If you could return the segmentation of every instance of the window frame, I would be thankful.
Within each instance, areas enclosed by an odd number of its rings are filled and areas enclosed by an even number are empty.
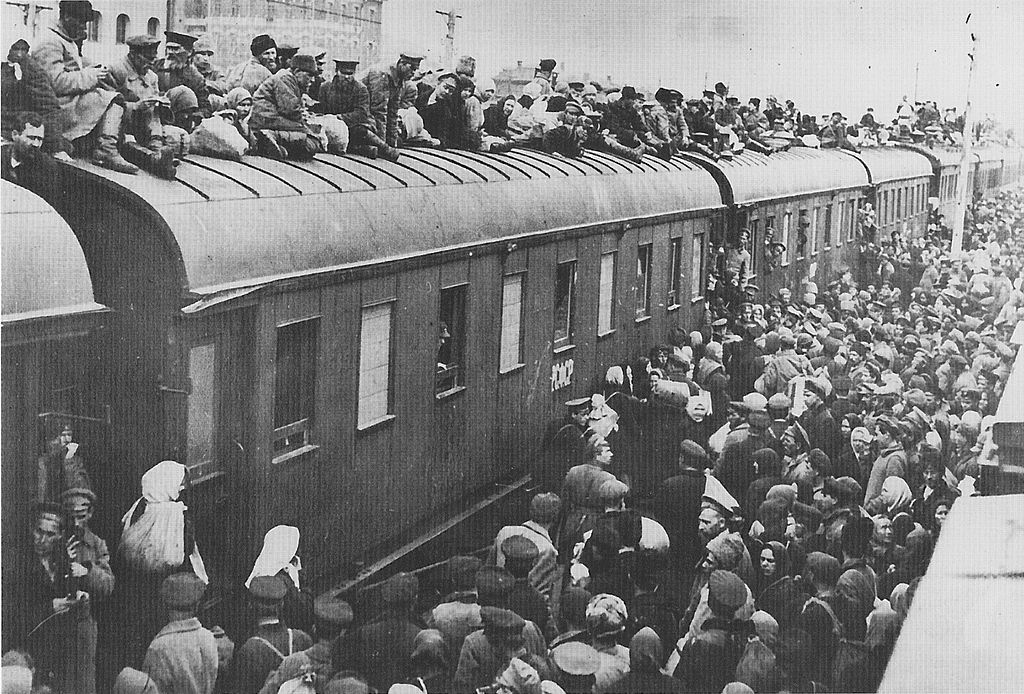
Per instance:
[[[504,375],[515,371],[524,367],[523,354],[524,316],[525,302],[526,271],[505,274],[502,278],[502,297],[501,328],[499,344],[499,374]],[[505,364],[506,326],[506,291],[510,281],[518,280],[519,297],[515,348],[516,352],[515,357],[509,364]]]
[[[642,243],[637,245],[637,271],[635,291],[634,312],[635,322],[641,322],[650,319],[652,314],[652,291],[653,247],[653,243]],[[641,288],[641,254],[642,250],[646,255],[643,280]],[[639,302],[642,297],[643,303]]]
[[[270,445],[273,464],[279,464],[319,447],[313,442],[316,417],[317,364],[319,357],[321,316],[309,316],[277,325],[275,330],[274,387],[273,429]],[[298,327],[308,325],[313,332],[313,345],[306,347],[312,368],[306,384],[306,378],[300,378],[304,382],[299,388],[304,391],[302,399],[308,399],[308,415],[284,424],[278,424],[279,393],[279,383],[281,363],[281,331]],[[285,450],[278,450],[277,445],[280,440],[302,433],[302,443],[297,446],[290,446]]]
[[[359,348],[357,376],[356,401],[356,430],[362,432],[371,429],[382,423],[395,419],[394,406],[394,381],[392,377],[394,368],[395,308],[397,303],[395,299],[389,299],[361,306],[360,313]],[[387,343],[386,378],[385,410],[383,414],[377,415],[363,420],[364,398],[362,390],[364,382],[363,376],[364,372],[364,357],[367,353],[366,346],[364,342],[366,319],[367,312],[381,309],[387,307],[388,326]]]
[[[578,282],[578,262],[575,258],[557,263],[555,268],[553,301],[552,308],[552,344],[553,350],[557,351],[574,346],[575,330],[575,314],[577,306],[576,290]],[[558,302],[561,268],[572,266],[568,289],[565,295],[568,301],[563,325],[566,333],[559,338],[559,327],[558,316],[559,312]]]
[[[616,311],[617,303],[616,299],[618,284],[617,272],[618,266],[618,250],[613,250],[601,254],[599,262],[599,286],[598,301],[597,334],[599,338],[616,333]],[[607,297],[607,302],[608,323],[606,328],[602,330],[602,315],[604,308],[605,266],[605,258],[610,259],[610,291]]]
[[[102,19],[102,13],[93,9],[93,14],[91,20],[87,23],[86,30],[86,40],[95,43],[99,43],[102,35],[101,29]]]
[[[160,22],[159,18],[155,17],[150,17],[147,21],[147,34],[154,37],[158,36],[160,31]]]
[[[824,227],[821,231],[821,236],[823,249],[828,252],[832,247],[832,224],[833,212],[832,214],[833,203],[831,202],[824,204]]]
[[[692,233],[692,248],[695,252],[691,266],[691,273],[695,263],[697,267],[697,271],[691,279],[690,287],[691,299],[691,305],[703,300],[706,286],[706,278],[707,244],[708,232],[706,231]]]
[[[807,242],[811,241],[807,232],[811,230],[812,222],[809,208],[799,208],[797,217],[798,221],[796,242],[794,251],[796,261],[804,260],[807,256]],[[803,244],[800,243],[802,220],[807,220],[806,231],[802,234],[805,240]]]
[[[669,267],[668,288],[666,294],[667,311],[675,311],[681,304],[682,282],[682,246],[683,240],[681,236],[669,238]]]
[[[437,365],[442,363],[440,359],[441,346],[435,354],[435,398],[439,400],[466,389],[466,338],[469,327],[469,307],[470,299],[468,282],[459,282],[446,287],[442,287],[438,295],[438,328],[440,336],[440,327],[445,317],[445,294],[453,292],[461,293],[461,315],[457,316],[463,324],[453,331],[453,322],[445,322],[449,335],[449,356],[454,348],[457,352],[458,361],[445,363],[445,369],[438,369]],[[441,387],[449,382],[449,374],[454,374],[450,380],[450,385]]]
[[[782,236],[780,241],[785,247],[782,264],[784,267],[790,265],[791,257],[795,252],[795,248],[791,242],[792,220],[792,211],[787,209],[783,212],[783,223]]]
[[[122,45],[126,43],[126,41],[130,34],[131,19],[126,13],[122,13],[117,16],[115,26],[115,44]]]

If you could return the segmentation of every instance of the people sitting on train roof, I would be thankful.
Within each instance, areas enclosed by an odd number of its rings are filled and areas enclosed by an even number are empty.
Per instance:
[[[313,56],[300,54],[292,58],[289,68],[279,71],[266,80],[257,90],[253,97],[253,108],[250,120],[250,128],[257,152],[262,155],[280,159],[289,158],[303,160],[311,159],[316,152],[323,151],[321,140],[311,127],[310,114],[303,101],[303,93],[317,73],[317,66]]]
[[[173,125],[165,125],[161,119],[161,114],[166,112],[171,102],[161,95],[157,75],[153,70],[159,39],[148,35],[138,35],[127,38],[128,54],[110,65],[109,84],[123,96],[125,104],[125,116],[124,135],[133,137],[133,141],[126,139],[121,146],[122,154],[134,164],[160,177],[173,179],[175,150],[165,142],[165,129],[179,129]],[[166,132],[167,137],[181,141],[181,133]]]
[[[107,66],[90,64],[82,55],[81,42],[86,32],[86,26],[93,17],[92,4],[86,0],[62,0],[55,24],[42,34],[30,54],[39,62],[53,87],[62,112],[68,123],[64,136],[83,152],[90,152],[95,163],[121,173],[136,174],[139,168],[123,159],[118,148],[124,113],[123,100],[117,92],[100,85],[110,76]]]
[[[212,59],[215,52],[213,40],[204,35],[198,37],[192,48],[191,64],[204,79],[206,88],[211,98],[211,107],[220,107],[224,105],[222,101],[214,105],[214,95],[223,98],[230,89],[227,77],[220,69],[213,64]]]
[[[588,135],[585,125],[579,121],[583,116],[582,108],[575,101],[566,103],[563,111],[558,114],[558,125],[544,133],[543,140],[544,151],[572,158],[581,157],[584,150]],[[554,102],[553,98],[549,103]]]
[[[395,64],[385,70],[371,69],[362,80],[368,90],[370,114],[376,124],[375,131],[390,147],[397,147],[400,143],[399,116],[403,87],[412,78],[424,57],[412,50],[401,54]]]
[[[332,80],[324,85],[320,91],[320,103],[316,109],[321,113],[337,115],[347,124],[350,138],[348,151],[354,154],[375,158],[379,155],[392,161],[397,160],[399,154],[396,148],[391,147],[377,134],[375,122],[371,119],[369,111],[369,94],[365,85],[354,77],[358,60],[344,59],[335,59],[335,74]]]
[[[204,118],[208,117],[212,112],[205,78],[192,63],[192,51],[198,37],[179,32],[165,31],[165,57],[155,62],[153,68],[159,79],[159,89],[163,94],[178,86],[188,87],[195,95]]]
[[[828,148],[837,148],[844,149],[855,152],[860,151],[848,140],[846,129],[841,112],[836,111],[831,114],[831,118],[826,125],[822,127],[818,134],[823,149]]]
[[[14,129],[18,117],[22,115],[35,114],[42,118],[45,128],[45,138],[42,149],[56,158],[67,161],[71,160],[70,154],[73,150],[72,144],[63,138],[64,121],[59,103],[52,84],[37,59],[29,55],[30,45],[25,39],[18,39],[12,44],[0,70],[2,81],[0,85],[0,130],[6,135]]]
[[[253,57],[234,66],[228,73],[227,81],[230,88],[241,87],[254,94],[261,84],[277,70],[277,44],[273,38],[266,34],[260,34],[252,39],[250,49]]]

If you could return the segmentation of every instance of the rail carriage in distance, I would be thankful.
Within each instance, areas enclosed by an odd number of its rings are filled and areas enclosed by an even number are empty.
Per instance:
[[[308,580],[323,587],[430,533],[457,514],[481,512],[470,525],[482,529],[489,498],[520,504],[542,433],[567,400],[596,390],[608,366],[641,356],[675,327],[695,330],[703,321],[707,277],[721,262],[722,250],[749,228],[752,272],[763,298],[810,275],[821,286],[856,261],[856,214],[866,200],[876,205],[882,230],[924,231],[929,193],[942,188],[935,157],[901,147],[855,153],[797,149],[767,157],[750,152],[716,163],[693,153],[635,163],[594,151],[572,160],[525,149],[499,154],[407,149],[397,163],[326,154],[304,163],[248,157],[239,162],[191,156],[180,164],[176,181],[121,175],[85,163],[59,164],[48,208],[35,196],[30,218],[4,194],[4,528],[24,527],[35,462],[55,420],[72,422],[101,500],[94,523],[100,535],[116,542],[119,515],[138,496],[140,475],[162,459],[178,459],[190,468],[189,500],[213,582],[224,594],[239,590],[267,529],[282,522],[300,527]],[[51,270],[7,273],[9,237],[39,226],[44,218],[77,239],[78,249],[48,251],[88,270],[93,296],[46,302],[26,325],[7,297]],[[974,168],[977,190],[1011,184],[1009,165],[981,176],[983,163],[1011,161],[1002,148]],[[768,236],[787,250],[771,254]],[[16,592],[17,580],[5,576],[4,588]]]

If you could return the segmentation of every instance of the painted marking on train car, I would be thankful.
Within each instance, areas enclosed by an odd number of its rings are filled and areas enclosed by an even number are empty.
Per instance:
[[[574,359],[570,358],[562,362],[552,365],[551,378],[551,388],[552,392],[556,391],[571,385],[574,368]]]

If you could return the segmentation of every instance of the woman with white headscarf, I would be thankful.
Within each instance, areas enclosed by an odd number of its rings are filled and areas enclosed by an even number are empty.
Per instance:
[[[301,562],[298,556],[300,537],[299,529],[293,526],[277,525],[266,532],[261,551],[244,586],[248,587],[253,579],[260,576],[281,576],[288,588],[282,609],[281,617],[287,626],[310,633],[313,625],[313,596],[307,591],[302,591],[300,581]]]
[[[159,590],[163,579],[174,572],[192,572],[208,585],[209,580],[203,560],[196,545],[187,506],[179,497],[186,486],[187,467],[177,462],[165,459],[142,475],[141,486],[142,494],[123,516],[121,540],[118,547],[116,569],[118,598],[124,608],[118,612],[125,618],[118,629],[112,630],[114,637],[123,639],[123,644],[112,644],[100,649],[118,653],[124,660],[123,664],[129,664],[140,658],[165,621],[160,605]]]

